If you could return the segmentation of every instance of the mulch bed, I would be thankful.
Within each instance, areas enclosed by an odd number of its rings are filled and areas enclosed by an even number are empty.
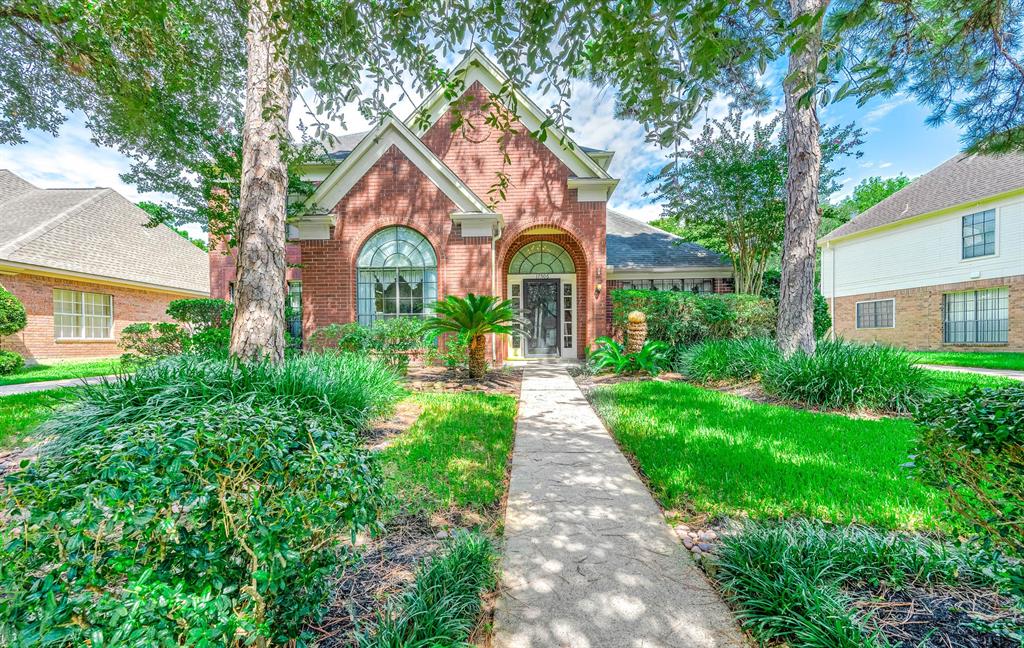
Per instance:
[[[1024,617],[1011,609],[1009,601],[995,593],[964,588],[944,588],[930,589],[912,588],[898,591],[884,588],[878,590],[855,592],[855,606],[864,616],[867,627],[880,630],[895,648],[1019,648],[1020,642],[985,630],[979,623],[1007,622],[1024,623]]]
[[[443,367],[429,366],[414,366],[409,368],[405,381],[408,387],[414,391],[433,392],[478,392],[503,394],[519,397],[523,371],[522,367],[506,367],[490,370],[481,381],[472,380],[465,372],[449,370]]]

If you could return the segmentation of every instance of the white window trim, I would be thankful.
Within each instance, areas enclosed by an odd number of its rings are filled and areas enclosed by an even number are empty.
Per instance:
[[[556,279],[560,280],[558,302],[559,308],[558,327],[560,352],[558,357],[568,359],[577,359],[577,349],[579,342],[579,297],[576,274],[567,273],[565,274],[508,274],[507,279],[507,294],[520,308],[523,292],[522,283],[524,279]],[[572,285],[572,304],[571,313],[573,320],[572,345],[568,348],[561,344],[564,337],[564,326],[562,301],[563,297],[562,288],[564,284]],[[524,336],[520,335],[521,347],[513,347],[511,336],[507,336],[508,340],[509,358],[521,360],[533,359],[534,355],[528,358],[525,354]],[[512,285],[519,285],[519,298],[512,298]]]
[[[854,315],[855,319],[855,330],[862,330],[894,329],[896,326],[897,316],[895,298],[885,298],[881,299],[864,300],[855,302],[855,311]],[[863,327],[859,325],[858,309],[861,304],[880,302],[884,302],[885,301],[891,301],[893,314],[891,326],[879,326]]]
[[[978,261],[993,259],[1000,256],[1000,222],[1001,208],[990,208],[963,214],[956,219],[960,233],[959,239],[960,253],[960,264],[967,264]],[[995,242],[994,253],[990,254],[964,258],[963,233],[963,220],[967,217],[983,213],[990,210],[995,212],[993,217]]]
[[[108,342],[116,340],[115,331],[116,314],[113,294],[101,293],[65,288],[54,288],[51,294],[52,313],[52,317],[55,321],[57,315],[55,299],[54,293],[59,290],[72,293],[76,295],[80,296],[82,308],[81,321],[79,328],[79,335],[70,337],[57,337],[55,322],[54,325],[54,340],[56,343],[67,342]],[[84,300],[84,294],[91,294],[100,295],[109,298],[110,302],[110,335],[106,337],[86,337],[83,335],[85,327]]]

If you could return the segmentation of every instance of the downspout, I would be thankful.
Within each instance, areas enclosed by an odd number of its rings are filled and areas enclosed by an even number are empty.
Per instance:
[[[836,263],[835,259],[836,253],[829,240],[826,244],[826,248],[830,250],[831,268],[831,276],[830,281],[831,285],[830,292],[830,304],[832,324],[831,329],[831,339],[834,343],[836,339],[836,317],[835,302],[836,294],[835,290],[836,284]]]
[[[503,231],[500,224],[495,224],[496,232],[492,230],[491,245],[491,252],[490,259],[491,265],[492,295],[498,296],[498,291],[496,269],[496,243],[501,238]],[[496,334],[491,333],[492,357],[492,364],[497,363],[497,351],[496,346],[497,338]]]

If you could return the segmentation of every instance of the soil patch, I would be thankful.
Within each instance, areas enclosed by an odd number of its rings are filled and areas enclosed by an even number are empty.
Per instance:
[[[407,386],[414,391],[431,392],[476,392],[504,394],[518,397],[523,373],[522,367],[505,367],[488,371],[483,380],[477,381],[470,378],[466,372],[452,370],[442,367],[428,366],[410,367],[405,380]]]
[[[423,406],[412,399],[407,398],[399,402],[393,414],[388,418],[375,422],[371,428],[362,434],[365,446],[374,451],[380,450],[388,446],[394,438],[408,430],[417,420],[422,413]]]
[[[609,373],[593,374],[581,368],[575,367],[567,370],[589,401],[591,392],[600,387],[608,386],[626,382],[645,382],[649,381],[662,382],[687,382],[683,375],[676,373],[662,373],[655,377],[644,374],[615,374]]]
[[[863,616],[866,626],[882,631],[895,648],[1019,648],[1020,642],[986,630],[983,623],[1024,623],[1024,616],[1010,608],[1010,601],[993,592],[960,588],[938,589],[913,588],[899,591],[884,588],[879,590],[855,592],[855,606]]]

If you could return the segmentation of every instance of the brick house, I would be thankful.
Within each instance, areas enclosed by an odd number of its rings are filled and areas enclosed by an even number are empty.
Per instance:
[[[492,360],[532,357],[582,358],[588,344],[608,330],[607,294],[610,287],[630,285],[682,290],[731,292],[733,268],[718,255],[607,209],[607,202],[618,183],[607,171],[614,153],[580,146],[552,126],[543,140],[529,136],[547,117],[526,95],[516,94],[513,132],[506,137],[486,123],[486,104],[508,79],[484,54],[474,48],[453,71],[464,92],[454,100],[439,87],[405,123],[389,115],[370,132],[348,135],[336,140],[328,163],[307,166],[306,177],[318,186],[307,202],[308,213],[290,226],[287,254],[289,293],[293,308],[302,312],[292,331],[306,336],[325,325],[357,321],[367,325],[380,318],[426,314],[439,295],[496,294],[515,301],[528,325],[526,336],[492,340],[488,347]],[[214,297],[230,298],[235,274],[235,260],[223,248],[210,253],[211,290]],[[503,199],[492,204],[488,199],[500,172],[508,175],[508,186]],[[450,105],[457,102],[468,127],[454,128]],[[502,139],[510,161],[505,162]]]
[[[0,169],[0,284],[24,302],[29,322],[24,330],[0,341],[1,348],[18,352],[31,364],[45,361],[113,357],[122,353],[116,344],[122,329],[130,323],[167,320],[166,309],[170,300],[209,295],[208,261],[205,253],[165,226],[145,227],[149,215],[112,189],[40,189],[7,170]]]
[[[892,344],[914,349],[1024,351],[1024,154],[993,155],[957,155],[818,241],[822,251],[821,291],[830,303],[835,334],[846,339]]]

